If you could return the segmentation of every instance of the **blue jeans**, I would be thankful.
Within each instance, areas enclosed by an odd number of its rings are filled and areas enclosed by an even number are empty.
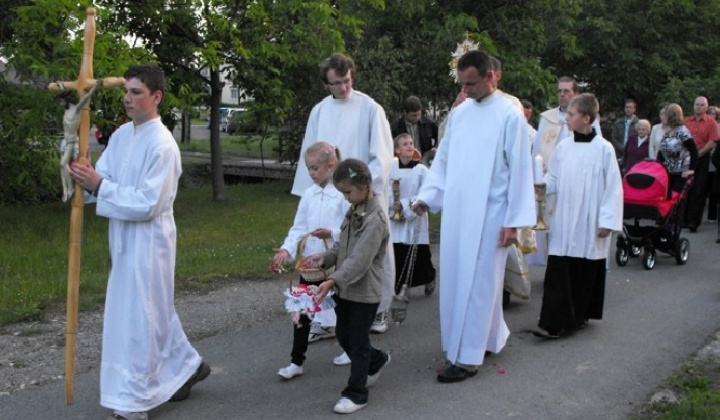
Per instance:
[[[336,306],[335,311],[337,316],[336,333],[339,344],[348,355],[351,361],[351,373],[346,387],[341,394],[357,404],[365,404],[368,400],[368,391],[365,386],[368,376],[377,373],[384,365],[388,358],[386,354],[380,350],[373,348],[370,341],[370,329],[375,318],[379,303],[362,303],[346,300],[335,295]]]

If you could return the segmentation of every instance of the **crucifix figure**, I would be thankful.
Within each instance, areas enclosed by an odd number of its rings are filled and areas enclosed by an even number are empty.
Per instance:
[[[73,195],[74,191],[74,183],[69,174],[69,165],[71,160],[78,157],[79,143],[78,129],[80,124],[81,111],[90,100],[98,86],[102,86],[102,80],[98,80],[94,86],[76,103],[72,103],[70,99],[63,96],[60,96],[65,105],[66,110],[63,117],[63,124],[64,134],[63,143],[61,149],[61,158],[60,162],[61,178],[63,189],[63,202],[67,202]],[[60,95],[70,92],[63,88],[62,82],[57,83],[63,91]]]
[[[121,78],[105,78],[101,80],[93,80],[93,74],[92,65],[95,36],[95,20],[96,10],[90,6],[87,10],[84,31],[84,40],[83,55],[78,79],[74,81],[52,83],[47,87],[54,92],[66,89],[76,90],[79,98],[84,98],[78,104],[70,121],[64,121],[65,134],[66,140],[78,139],[79,144],[78,163],[87,164],[88,148],[88,137],[90,129],[89,102],[90,96],[85,96],[89,88],[91,93],[99,86],[107,88],[124,86],[125,80]],[[69,242],[68,275],[67,304],[65,369],[65,400],[68,405],[73,404],[74,394],[75,355],[77,332],[77,325],[81,240],[84,203],[82,189],[79,185],[75,185],[75,193],[72,202]],[[70,153],[74,154],[74,145],[67,144]],[[67,112],[64,120],[68,117]]]

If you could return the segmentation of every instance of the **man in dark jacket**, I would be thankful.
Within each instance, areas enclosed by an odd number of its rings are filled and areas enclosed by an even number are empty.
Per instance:
[[[415,96],[409,96],[404,102],[402,108],[403,116],[392,123],[391,128],[393,138],[403,133],[407,133],[412,136],[416,149],[423,153],[436,149],[438,140],[438,125],[431,119],[423,114],[423,109],[422,104],[419,98]]]

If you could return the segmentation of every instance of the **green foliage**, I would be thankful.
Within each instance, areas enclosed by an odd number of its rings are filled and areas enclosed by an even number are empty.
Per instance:
[[[8,58],[8,67],[15,71],[23,84],[15,85],[0,81],[0,160],[4,169],[0,177],[0,204],[36,203],[57,200],[61,190],[58,166],[59,158],[58,149],[62,134],[62,117],[64,109],[57,103],[52,101],[52,94],[45,88],[49,80],[73,80],[77,78],[83,53],[83,25],[86,7],[92,4],[88,1],[80,2],[65,0],[37,0],[15,9],[17,17],[13,22],[14,41],[3,46],[3,52]],[[126,68],[116,68],[128,65],[143,53],[140,49],[132,50],[126,42],[119,42],[121,35],[99,31],[95,39],[94,62],[95,75],[99,77],[121,75]],[[99,91],[93,98],[93,109],[104,111],[95,113],[98,124],[111,122],[115,114],[122,112],[120,91]],[[99,20],[104,13],[100,10]]]
[[[581,10],[572,28],[581,54],[567,61],[554,53],[549,62],[556,66],[559,73],[573,75],[589,83],[588,88],[598,96],[604,114],[622,109],[625,97],[634,96],[638,102],[638,115],[651,116],[657,112],[657,104],[662,100],[681,103],[684,107],[688,103],[681,85],[687,82],[700,88],[698,93],[704,92],[713,102],[718,100],[713,91],[701,89],[703,83],[711,87],[717,84],[718,75],[716,58],[720,52],[720,46],[710,35],[720,30],[720,24],[715,17],[720,13],[720,2],[713,0],[690,1],[686,0],[631,0],[620,2],[601,2],[585,0],[580,2]]]
[[[451,55],[457,45],[467,37],[479,44],[480,49],[498,57],[503,63],[503,77],[500,87],[511,94],[528,99],[542,107],[553,97],[556,77],[542,59],[554,39],[554,31],[562,32],[577,12],[576,2],[569,1],[553,2],[542,1],[500,2],[493,3],[469,1],[443,2],[424,0],[420,1],[402,1],[389,3],[382,13],[360,8],[352,11],[366,23],[363,38],[348,44],[348,50],[355,59],[358,70],[356,86],[373,97],[385,107],[390,119],[399,117],[399,107],[406,96],[416,95],[430,105],[435,117],[440,118],[454,100],[459,89],[449,75]],[[571,57],[578,54],[573,42],[562,49],[564,56]]]
[[[57,127],[55,121],[57,106],[52,101],[47,93],[32,89],[28,89],[0,81],[0,146],[0,165],[3,169],[0,173],[0,205],[12,205],[20,203],[37,203],[57,199],[61,190],[58,167],[59,157],[59,141],[61,137],[57,135]]]
[[[713,0],[666,0],[610,2],[583,0],[536,0],[484,2],[473,0],[340,0],[329,2],[322,0],[98,0],[98,32],[95,47],[95,74],[116,75],[138,61],[157,61],[170,77],[162,119],[172,127],[172,111],[207,105],[214,119],[220,105],[221,71],[227,71],[232,84],[244,89],[244,99],[253,98],[252,110],[263,125],[281,127],[277,146],[283,159],[295,162],[310,110],[326,93],[317,74],[317,63],[335,51],[345,52],[356,60],[355,87],[375,98],[386,110],[389,119],[397,118],[402,100],[412,94],[424,100],[439,119],[459,90],[448,75],[450,54],[467,35],[503,62],[502,90],[533,102],[539,112],[555,104],[554,86],[557,76],[573,75],[600,99],[602,115],[611,116],[622,108],[626,95],[636,97],[641,117],[654,115],[659,100],[678,102],[688,108],[694,96],[703,94],[716,103],[720,97],[718,63],[720,44],[710,35],[719,31],[720,2]],[[12,0],[14,5],[26,5],[13,10],[13,42],[2,43],[3,53],[27,80],[72,79],[77,73],[77,61],[82,48],[82,22],[88,1],[54,0]],[[119,112],[117,93],[103,92],[92,101],[106,118]],[[213,154],[222,154],[217,131],[210,132]],[[128,36],[136,40],[132,46],[127,44]]]
[[[695,76],[683,79],[675,77],[671,77],[668,82],[658,95],[658,100],[677,103],[685,110],[686,116],[692,114],[693,107],[695,98],[699,96],[705,96],[716,101],[720,98],[720,67],[713,77],[705,77]]]

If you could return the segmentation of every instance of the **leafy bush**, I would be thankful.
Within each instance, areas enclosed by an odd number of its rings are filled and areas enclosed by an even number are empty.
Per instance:
[[[18,86],[0,81],[0,165],[3,169],[0,173],[0,205],[31,204],[56,200],[61,190],[58,171],[60,131],[58,126],[60,107],[52,101],[50,94],[46,91],[26,86]]]

